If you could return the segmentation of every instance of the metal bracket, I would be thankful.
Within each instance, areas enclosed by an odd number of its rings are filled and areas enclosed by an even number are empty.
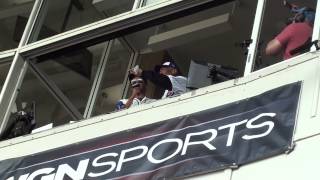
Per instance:
[[[289,146],[288,145],[288,149],[284,152],[287,154],[290,154],[295,148],[296,144],[294,143],[293,143]]]

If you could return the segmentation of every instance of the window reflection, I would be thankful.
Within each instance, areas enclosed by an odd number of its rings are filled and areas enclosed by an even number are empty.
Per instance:
[[[61,52],[41,56],[35,59],[36,66],[46,74],[50,80],[54,82],[57,86],[78,110],[82,114],[84,113],[91,89],[97,70],[99,64],[104,52],[105,43],[102,43],[84,48]]]
[[[5,81],[11,65],[11,61],[10,63],[8,62],[3,63],[1,62],[6,61],[12,59],[10,58],[6,59],[0,59],[0,91],[1,91]]]
[[[131,56],[133,52],[129,49],[125,41],[123,41],[120,39],[115,39],[111,45],[110,53],[107,57],[107,61],[103,78],[101,86],[95,107],[94,115],[109,113],[115,110],[115,106],[117,101],[123,97],[123,92],[125,88],[125,83],[127,79],[127,72]]]
[[[0,51],[16,48],[18,45],[22,36],[26,23],[28,19],[34,3],[34,0],[1,0],[0,3]]]
[[[11,114],[10,118],[8,122],[9,124],[14,123],[15,120],[19,111],[25,111],[25,109],[35,114],[35,129],[44,126],[51,127],[69,123],[72,119],[67,112],[55,98],[50,92],[28,68],[28,70],[25,77],[23,81]],[[35,106],[35,112],[32,108],[32,104],[36,105]]]
[[[99,20],[117,15],[131,10],[133,6],[134,0],[94,0],[90,1],[86,0],[56,0],[52,1],[48,1],[48,8],[41,12],[45,15],[39,35],[37,39],[41,39],[79,27]]]

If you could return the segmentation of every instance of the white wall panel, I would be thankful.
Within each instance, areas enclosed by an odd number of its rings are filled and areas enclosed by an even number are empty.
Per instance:
[[[272,180],[270,179],[277,180],[283,179],[298,180],[312,180],[319,179],[320,175],[319,168],[320,157],[319,153],[319,149],[320,135],[301,141],[296,144],[296,148],[289,154],[282,155],[242,166],[237,170],[233,171],[232,180]]]
[[[218,180],[230,180],[232,174],[232,170],[231,169],[227,169],[225,170],[212,173],[205,174],[191,177],[187,178],[183,178],[186,180],[207,180],[211,179]]]

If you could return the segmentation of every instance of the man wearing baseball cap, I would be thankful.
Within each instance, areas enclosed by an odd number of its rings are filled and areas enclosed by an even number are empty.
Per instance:
[[[146,93],[146,85],[147,83],[145,79],[141,77],[135,76],[129,76],[129,78],[132,90],[131,93],[130,97],[128,99],[124,99],[120,100],[116,103],[116,110],[120,110],[129,108],[141,105],[142,104],[147,104],[155,101],[155,99],[148,98],[145,93]]]
[[[130,71],[130,73],[136,76],[140,76],[153,82],[155,85],[165,89],[165,91],[162,97],[163,98],[175,96],[177,96],[181,94],[186,92],[187,77],[181,76],[180,75],[177,65],[172,61],[167,61],[162,64],[156,66],[154,71],[148,71],[144,70],[144,71],[140,69],[136,71]]]

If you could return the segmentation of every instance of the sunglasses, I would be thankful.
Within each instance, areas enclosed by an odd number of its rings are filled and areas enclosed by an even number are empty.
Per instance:
[[[131,80],[131,85],[132,87],[136,87],[141,86],[139,85],[144,83],[143,79],[133,79],[135,80]]]

